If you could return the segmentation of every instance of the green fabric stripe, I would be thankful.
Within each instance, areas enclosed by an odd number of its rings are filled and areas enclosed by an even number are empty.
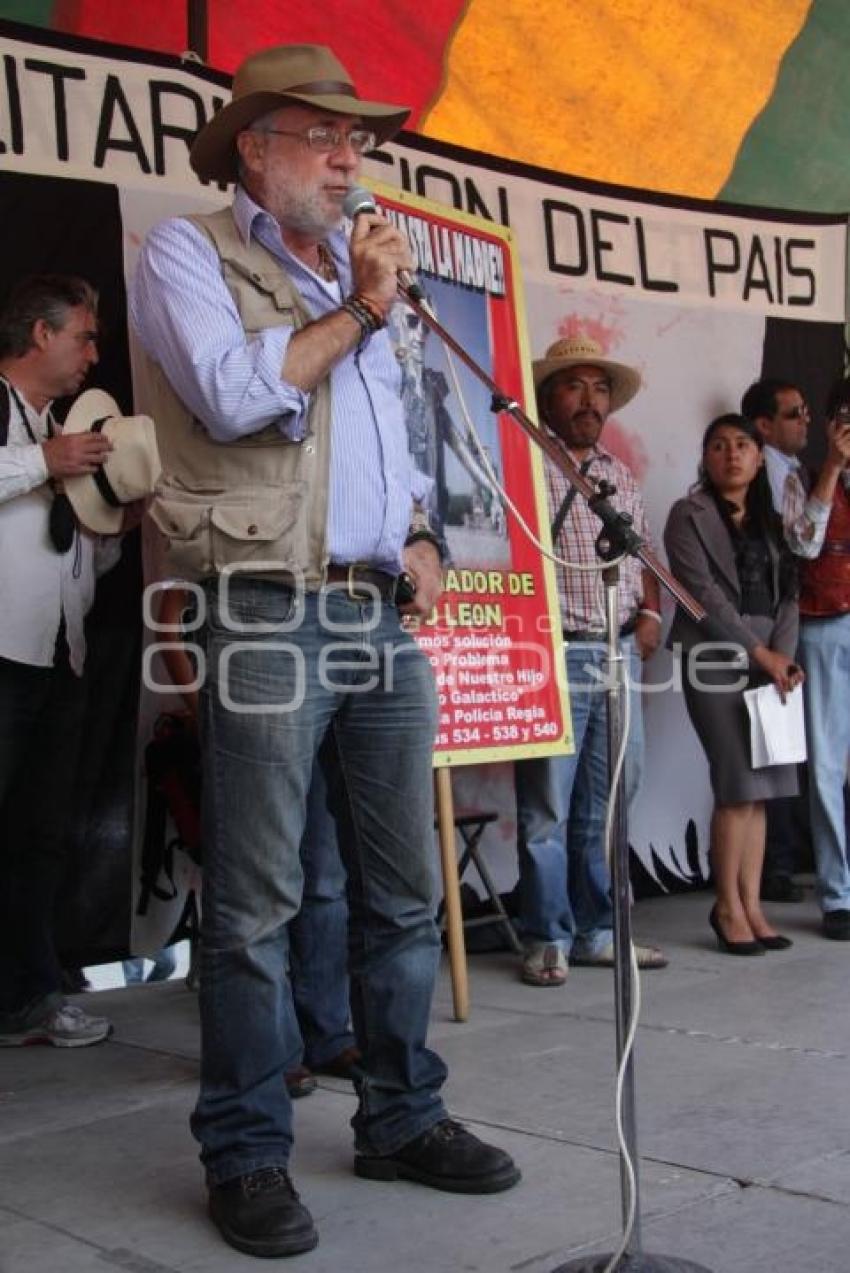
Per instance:
[[[51,27],[55,0],[4,0],[0,14],[5,19],[25,23],[36,26]]]
[[[731,173],[717,197],[732,201],[811,211],[840,212],[850,209],[850,7],[847,0],[813,0],[806,23],[783,59],[772,96],[745,136]]]

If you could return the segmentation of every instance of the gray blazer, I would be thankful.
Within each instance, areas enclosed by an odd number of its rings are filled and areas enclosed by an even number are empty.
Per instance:
[[[714,640],[737,641],[750,653],[755,646],[763,641],[739,614],[740,588],[731,540],[714,500],[707,492],[698,491],[674,503],[664,529],[664,541],[671,571],[705,609],[711,622],[699,627],[679,608],[668,638],[668,646],[679,642],[686,651],[701,642]],[[795,657],[798,628],[798,608],[796,600],[781,600],[770,638],[765,643],[772,649]],[[779,548],[769,537],[768,544],[772,563],[774,595],[779,596]]]

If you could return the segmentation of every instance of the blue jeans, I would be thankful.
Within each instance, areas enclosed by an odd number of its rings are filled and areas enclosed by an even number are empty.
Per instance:
[[[329,768],[332,785],[340,763],[332,735],[327,735],[312,774],[307,800],[307,821],[301,845],[303,884],[301,909],[290,925],[290,973],[296,1014],[303,1042],[303,1060],[308,1067],[318,1067],[334,1059],[355,1042],[350,1026],[348,962],[348,908],[346,898],[346,874],[338,844],[335,818],[328,803],[331,798],[323,766]]]
[[[565,647],[575,753],[521,761],[515,765],[517,805],[520,888],[519,914],[521,931],[527,947],[541,943],[557,944],[566,952],[593,957],[613,940],[613,917],[608,866],[605,859],[604,830],[609,794],[607,746],[607,694],[594,672],[604,675],[608,660],[605,645],[575,643]],[[630,694],[631,717],[624,771],[626,801],[630,802],[639,786],[643,752],[643,731],[639,689]],[[640,663],[633,637],[621,642],[631,684],[640,685]]]
[[[809,794],[813,843],[817,877],[817,894],[823,911],[850,909],[850,869],[848,865],[844,797],[848,755],[850,751],[850,614],[821,620],[807,619],[801,623],[798,653],[807,677],[804,689],[804,700],[809,758]]]
[[[389,1154],[446,1116],[438,1091],[447,1075],[443,1062],[424,1043],[440,949],[434,914],[432,745],[436,722],[436,697],[429,663],[399,624],[395,608],[350,599],[340,587],[299,596],[285,585],[243,578],[231,582],[228,618],[214,583],[207,588],[206,648],[207,675],[202,698],[204,880],[201,967],[202,1090],[191,1122],[211,1184],[270,1165],[286,1165],[292,1142],[292,1114],[283,1074],[299,1060],[301,1044],[287,971],[289,923],[299,910],[304,882],[299,854],[315,757],[328,728],[333,729],[350,810],[339,836],[349,882],[351,1011],[365,1069],[353,1124],[358,1149]]]
[[[175,946],[171,945],[163,948],[154,955],[149,957],[152,962],[152,967],[149,973],[145,976],[145,957],[132,957],[122,961],[123,972],[126,985],[139,984],[144,982],[153,983],[168,980],[176,970],[177,962]]]

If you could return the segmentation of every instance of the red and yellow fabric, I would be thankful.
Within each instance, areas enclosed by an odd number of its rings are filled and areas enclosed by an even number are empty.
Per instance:
[[[287,41],[329,42],[372,95],[412,104],[411,128],[428,136],[527,163],[601,181],[706,198],[723,197],[817,210],[836,210],[850,205],[850,178],[845,159],[850,139],[850,114],[846,109],[846,70],[850,48],[850,9],[844,0],[677,0],[598,0],[591,6],[548,0],[378,0],[245,0],[208,0],[209,64],[230,72],[251,50]],[[123,6],[107,0],[19,0],[8,15],[109,41],[180,54],[187,46],[187,5],[174,0],[138,0]]]

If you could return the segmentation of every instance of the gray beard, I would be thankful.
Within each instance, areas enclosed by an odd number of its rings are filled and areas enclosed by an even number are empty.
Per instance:
[[[324,237],[329,231],[336,229],[342,224],[343,216],[341,208],[338,212],[328,212],[321,205],[318,193],[306,193],[301,190],[296,189],[278,193],[275,214],[280,224],[302,234]]]

